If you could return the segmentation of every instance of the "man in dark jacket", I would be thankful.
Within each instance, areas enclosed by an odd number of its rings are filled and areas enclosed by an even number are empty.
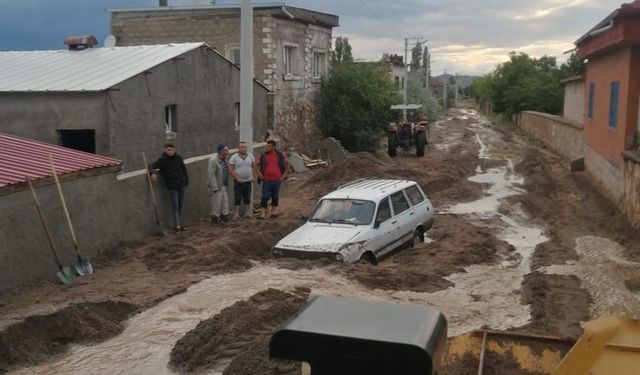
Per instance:
[[[185,229],[181,224],[180,219],[186,185],[187,187],[189,181],[186,167],[182,157],[175,153],[175,146],[172,144],[165,144],[165,150],[158,160],[150,164],[149,171],[152,181],[156,182],[158,171],[162,176],[169,192],[175,224],[176,232],[184,231]]]

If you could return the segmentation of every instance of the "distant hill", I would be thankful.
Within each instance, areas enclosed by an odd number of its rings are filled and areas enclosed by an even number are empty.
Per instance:
[[[479,78],[479,76],[465,75],[458,75],[458,81],[461,88],[465,88],[471,85],[476,78]],[[442,82],[448,82],[450,74],[446,73],[441,75],[433,77],[438,79]]]

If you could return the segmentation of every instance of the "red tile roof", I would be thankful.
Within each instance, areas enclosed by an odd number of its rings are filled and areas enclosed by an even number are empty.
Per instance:
[[[49,154],[52,154],[57,173],[61,175],[97,168],[120,165],[122,161],[115,159],[96,155],[42,142],[32,140],[0,132],[0,188],[25,182],[29,179],[36,180],[53,176],[49,161]]]
[[[444,87],[444,84],[439,79],[435,78],[430,78],[429,82],[429,86],[432,87]]]

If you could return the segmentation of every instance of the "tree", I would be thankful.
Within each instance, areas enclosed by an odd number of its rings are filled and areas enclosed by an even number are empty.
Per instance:
[[[351,151],[375,151],[380,139],[393,117],[390,106],[399,102],[398,94],[388,76],[388,69],[386,65],[381,63],[368,63],[348,64],[340,63],[333,66],[328,77],[323,78],[321,85],[320,104],[323,121],[323,135],[339,139],[344,147]]]
[[[333,55],[332,60],[333,63],[340,63],[344,62],[348,63],[353,62],[352,49],[350,45],[347,37],[337,37],[335,41],[335,46]]]
[[[564,79],[575,76],[584,75],[586,72],[587,65],[584,59],[578,58],[574,51],[570,56],[567,61],[560,66],[560,78]]]
[[[419,71],[415,71],[411,70],[408,74],[407,99],[408,103],[423,105],[418,111],[419,116],[426,116],[430,119],[435,119],[440,114],[441,106],[438,102],[435,96],[430,93],[423,82],[423,72]]]
[[[422,61],[423,49],[421,43],[417,43],[415,47],[412,48],[411,53],[411,58],[410,69],[413,71],[417,71],[421,69],[422,69]]]

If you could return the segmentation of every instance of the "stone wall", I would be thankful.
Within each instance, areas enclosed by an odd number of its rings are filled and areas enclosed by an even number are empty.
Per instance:
[[[547,145],[556,152],[561,155],[570,160],[575,160],[585,157],[583,128],[581,124],[561,117],[538,112],[533,112],[527,111],[519,113],[516,117],[516,122],[522,129]]]

